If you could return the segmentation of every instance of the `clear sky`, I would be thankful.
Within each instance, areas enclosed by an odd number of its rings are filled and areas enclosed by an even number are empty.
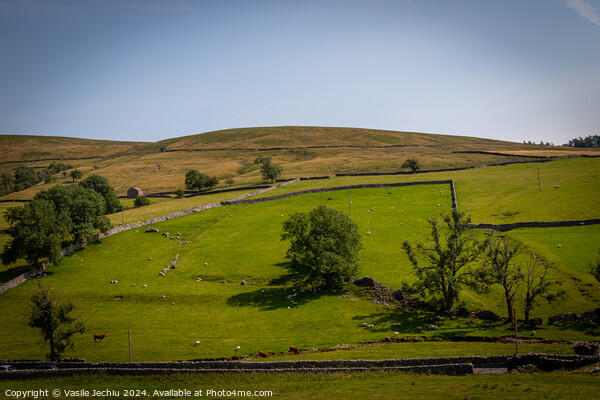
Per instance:
[[[562,144],[574,137],[600,133],[600,0],[213,0],[0,0],[0,134],[33,134],[121,140],[152,141],[221,129],[255,126],[301,125],[357,127],[473,136],[517,141],[532,140]]]

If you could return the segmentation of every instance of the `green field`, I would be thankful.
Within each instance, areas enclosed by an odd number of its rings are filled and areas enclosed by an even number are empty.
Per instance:
[[[239,355],[256,355],[259,350],[281,354],[291,345],[304,349],[333,347],[381,340],[397,331],[402,336],[424,336],[442,338],[452,336],[503,336],[512,334],[512,326],[497,324],[483,328],[483,321],[458,320],[441,322],[439,331],[427,332],[424,326],[435,321],[435,315],[424,312],[409,312],[374,304],[367,298],[352,292],[347,298],[338,293],[305,291],[288,280],[285,255],[287,243],[280,240],[282,222],[293,212],[310,210],[321,203],[348,213],[348,193],[352,202],[351,215],[363,235],[361,274],[371,276],[383,284],[397,288],[405,281],[414,279],[410,265],[400,246],[404,240],[417,241],[427,230],[426,219],[451,210],[449,185],[423,185],[406,187],[365,189],[312,194],[252,205],[226,206],[156,224],[161,232],[178,233],[191,244],[181,245],[158,234],[145,233],[144,229],[132,230],[104,239],[66,258],[58,265],[49,268],[42,282],[77,300],[90,330],[86,335],[76,338],[75,351],[68,354],[92,361],[128,361],[127,330],[132,332],[134,361],[193,359],[236,356],[235,346],[241,347]],[[476,222],[504,222],[503,217],[491,218],[500,208],[520,209],[518,220],[548,220],[597,217],[599,188],[592,180],[598,161],[591,159],[577,159],[541,164],[546,174],[559,181],[560,189],[545,185],[540,195],[516,178],[537,173],[536,164],[488,168],[448,173],[456,181],[460,209],[470,208]],[[545,318],[560,312],[593,310],[600,301],[600,286],[587,271],[587,260],[597,251],[600,235],[600,225],[582,227],[514,230],[508,233],[555,263],[554,275],[562,280],[568,296],[560,302],[535,308],[533,315]],[[0,327],[0,353],[5,358],[43,358],[44,354],[36,332],[25,325],[26,301],[35,289],[37,281],[32,280],[0,296],[0,307],[11,311],[3,315]],[[269,193],[275,194],[325,185],[332,186],[381,181],[444,179],[440,173],[392,177],[362,177],[300,182]],[[535,338],[566,340],[598,339],[598,331],[587,326],[571,325],[536,328]],[[461,297],[469,309],[487,309],[505,315],[501,293],[496,290],[485,296],[466,290]],[[179,268],[167,272],[165,278],[157,275],[179,253]],[[427,356],[426,348],[407,345],[410,357]],[[103,333],[108,336],[103,343],[94,343],[91,333]],[[548,206],[540,209],[528,204],[536,196]],[[440,354],[448,354],[455,344],[441,343]],[[486,351],[484,344],[473,344],[470,351]],[[294,294],[298,306],[293,306],[286,297]],[[178,200],[167,200],[156,205],[177,204]],[[362,328],[362,322],[375,324],[373,329]],[[349,352],[322,353],[337,354],[344,359]],[[385,350],[386,357],[396,352]],[[249,286],[238,285],[244,279]]]
[[[75,390],[120,391],[120,396],[124,395],[126,390],[146,390],[145,398],[182,398],[175,396],[167,396],[153,392],[183,389],[202,392],[202,396],[208,398],[246,398],[246,396],[209,395],[207,391],[239,391],[261,392],[269,391],[270,395],[263,394],[260,398],[293,399],[424,399],[431,400],[444,399],[508,399],[517,398],[525,400],[550,399],[561,400],[565,399],[584,400],[597,398],[598,374],[571,372],[536,373],[497,375],[474,375],[466,377],[420,375],[384,372],[370,373],[310,374],[186,375],[127,377],[96,375],[69,378],[41,379],[26,381],[0,381],[0,389],[3,394],[8,390],[37,390],[41,389]],[[107,396],[86,398],[116,398]]]

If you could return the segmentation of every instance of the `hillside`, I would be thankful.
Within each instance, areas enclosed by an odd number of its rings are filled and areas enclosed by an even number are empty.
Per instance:
[[[535,159],[530,157],[552,157],[582,154],[600,154],[599,149],[586,150],[560,147],[548,147],[469,137],[349,128],[303,127],[265,127],[232,129],[205,133],[151,143],[122,142],[36,136],[0,136],[0,169],[11,169],[21,164],[39,168],[46,167],[53,158],[72,164],[86,174],[95,173],[107,177],[120,196],[131,186],[141,187],[147,194],[184,188],[184,173],[192,167],[222,180],[233,178],[236,186],[260,183],[261,179],[258,169],[252,162],[259,152],[270,156],[284,168],[283,178],[318,176],[345,173],[398,172],[406,158],[417,157],[425,170],[479,166],[488,164]],[[41,183],[29,189],[6,196],[2,200],[28,199],[50,185]],[[59,176],[57,183],[68,183],[70,178]],[[222,182],[218,188],[226,188]]]

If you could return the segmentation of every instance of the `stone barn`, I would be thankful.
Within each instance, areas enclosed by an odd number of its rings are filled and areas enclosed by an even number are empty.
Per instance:
[[[127,190],[127,197],[130,198],[136,198],[144,195],[143,190],[136,187],[132,187]]]

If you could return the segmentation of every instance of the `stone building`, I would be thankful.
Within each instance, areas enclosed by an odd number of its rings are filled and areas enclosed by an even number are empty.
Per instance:
[[[136,187],[132,187],[127,190],[127,197],[130,198],[136,198],[144,195],[143,192],[143,190]]]

